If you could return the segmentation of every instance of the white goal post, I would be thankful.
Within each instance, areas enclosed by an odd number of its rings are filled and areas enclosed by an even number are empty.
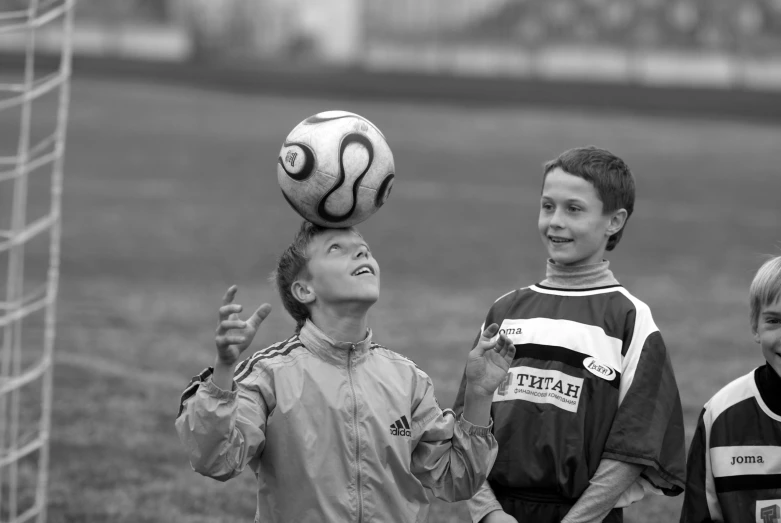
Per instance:
[[[46,518],[52,395],[52,371],[60,255],[62,179],[71,67],[71,38],[75,0],[2,0],[0,4],[0,272],[0,304],[0,523],[44,522]],[[46,30],[47,50],[52,48],[50,34],[58,34],[56,64],[43,74],[36,70],[36,39]],[[42,136],[36,123],[40,111],[49,111],[52,124]],[[47,192],[42,205],[33,189],[42,178]],[[41,275],[36,282],[31,276],[39,267]]]

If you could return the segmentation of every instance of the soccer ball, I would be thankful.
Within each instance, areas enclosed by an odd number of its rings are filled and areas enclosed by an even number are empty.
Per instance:
[[[367,219],[386,202],[391,192],[394,176],[394,162],[392,153],[381,131],[368,120],[356,114],[343,111],[326,111],[307,118],[295,127],[286,138],[279,155],[277,168],[278,182],[286,200],[304,219],[324,227],[341,228],[353,226]]]

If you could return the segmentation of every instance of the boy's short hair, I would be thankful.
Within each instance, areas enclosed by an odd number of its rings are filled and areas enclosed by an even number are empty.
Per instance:
[[[591,183],[595,188],[603,204],[603,213],[607,214],[622,208],[627,211],[627,221],[633,212],[635,196],[635,185],[634,178],[627,164],[620,158],[606,150],[592,146],[588,146],[570,149],[564,152],[555,159],[544,164],[544,179],[548,173],[557,168],[561,169],[567,173],[581,178]],[[608,240],[606,251],[612,251],[619,242],[626,227],[626,222],[621,230],[611,236]]]
[[[292,285],[307,269],[307,264],[309,260],[308,247],[313,239],[317,236],[333,229],[320,226],[307,221],[303,221],[292,242],[279,257],[276,269],[272,273],[271,278],[277,289],[284,307],[296,322],[295,332],[298,333],[310,316],[310,312],[307,305],[297,300],[291,290]],[[360,234],[353,227],[343,229]]]
[[[781,256],[777,256],[765,262],[758,270],[752,281],[749,291],[750,311],[751,326],[753,332],[757,332],[759,317],[762,307],[770,305],[776,302],[781,296]]]

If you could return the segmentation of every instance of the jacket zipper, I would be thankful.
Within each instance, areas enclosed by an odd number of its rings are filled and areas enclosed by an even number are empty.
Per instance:
[[[360,440],[357,417],[358,416],[357,401],[357,396],[355,390],[352,374],[352,356],[355,349],[355,345],[352,345],[351,349],[348,354],[348,376],[353,398],[353,422],[356,438],[356,443],[355,447],[356,453],[357,477],[357,491],[359,507],[358,520],[359,523],[362,521],[362,514],[363,510],[361,489],[362,485],[360,447]]]

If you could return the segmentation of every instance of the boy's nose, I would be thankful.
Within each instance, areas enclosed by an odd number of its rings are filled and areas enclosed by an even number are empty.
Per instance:
[[[556,229],[560,229],[564,227],[564,226],[561,214],[559,212],[555,212],[551,218],[550,223],[549,221],[549,226]]]

